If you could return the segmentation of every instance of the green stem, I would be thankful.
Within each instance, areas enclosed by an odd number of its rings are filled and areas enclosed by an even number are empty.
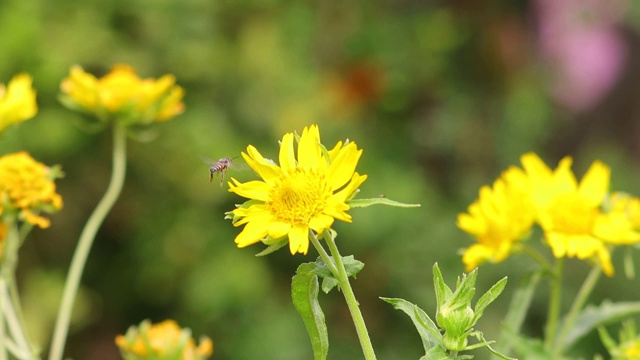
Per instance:
[[[114,126],[113,143],[113,167],[110,182],[105,194],[98,204],[89,218],[81,234],[71,262],[54,330],[49,360],[61,360],[63,353],[74,303],[85,264],[95,236],[100,226],[118,198],[124,183],[126,166],[126,128],[115,122]]]
[[[522,247],[525,253],[531,257],[535,262],[542,266],[542,268],[546,271],[550,271],[551,267],[551,266],[548,260],[540,252],[528,245],[524,244],[523,243]]]
[[[583,308],[594,288],[602,272],[602,268],[596,264],[591,270],[581,287],[568,313],[558,337],[554,345],[553,353],[559,355],[562,353],[563,348],[563,344],[574,325],[577,317]]]
[[[338,271],[338,273],[334,274],[340,283],[340,287],[344,295],[348,307],[355,325],[362,349],[366,360],[375,360],[376,356],[372,344],[362,315],[360,311],[358,302],[352,289],[341,257],[332,235],[326,230],[323,236],[328,245]]]
[[[6,333],[4,323],[5,323],[4,318],[4,314],[6,313],[5,308],[7,305],[5,301],[4,297],[0,297],[0,360],[7,360],[7,343],[8,339],[6,337]],[[0,278],[0,289],[4,290],[4,287],[6,287],[6,281],[2,278]]]
[[[560,311],[561,301],[562,278],[564,258],[560,258],[556,260],[555,268],[552,274],[551,294],[550,295],[549,306],[545,336],[545,349],[551,350],[553,346],[556,335]]]
[[[327,266],[333,275],[338,274],[338,270],[334,262],[331,257],[322,246],[319,241],[315,233],[310,230],[310,238],[312,243]]]

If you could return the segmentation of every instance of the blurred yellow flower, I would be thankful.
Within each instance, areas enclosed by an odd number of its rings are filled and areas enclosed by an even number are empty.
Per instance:
[[[56,187],[53,181],[56,175],[52,169],[36,161],[26,152],[19,152],[0,157],[0,216],[10,212],[15,212],[20,219],[43,228],[50,226],[50,220],[38,215],[39,211],[52,212],[59,210],[62,206],[62,197],[56,193]]]
[[[7,236],[8,230],[7,224],[3,221],[0,221],[0,259],[2,259],[4,255],[5,240]]]
[[[156,121],[166,121],[185,111],[182,101],[184,90],[179,86],[175,85],[175,76],[168,74],[158,79],[141,79],[130,65],[119,64],[112,67],[111,71],[100,79],[86,72],[79,66],[73,66],[70,71],[70,75],[62,81],[61,86],[62,95],[60,100],[69,108],[83,110],[95,114],[103,121],[110,120],[115,117],[127,124],[146,124]]]
[[[148,320],[144,320],[138,327],[134,326],[130,327],[125,335],[118,335],[115,340],[116,344],[120,349],[122,356],[126,360],[203,360],[211,356],[213,349],[213,342],[208,338],[203,336],[200,340],[200,344],[196,347],[195,342],[192,337],[189,329],[182,329],[174,320],[166,320],[160,323],[152,324]]]
[[[32,79],[27,73],[22,73],[13,77],[6,88],[4,84],[0,84],[0,133],[10,126],[24,121],[33,117],[37,112],[36,95],[35,91],[32,87]]]
[[[627,244],[640,240],[640,233],[633,231],[629,221],[618,213],[604,213],[601,207],[608,193],[610,174],[610,168],[598,161],[593,163],[579,184],[571,169],[572,160],[569,156],[561,160],[557,168],[552,172],[536,154],[529,153],[522,156],[521,161],[530,180],[532,198],[537,210],[537,219],[545,233],[545,238],[555,257],[576,257],[580,259],[597,259],[605,274],[612,276],[614,271],[610,258],[610,253],[607,244]]]
[[[627,194],[616,192],[617,193],[612,193],[607,202],[609,212],[620,215],[627,219],[635,230],[640,230],[640,198],[635,197]]]
[[[288,236],[290,252],[306,254],[309,247],[309,230],[320,233],[332,226],[334,219],[351,223],[351,216],[346,212],[351,207],[346,203],[368,176],[358,174],[355,170],[362,152],[353,142],[339,143],[329,152],[321,145],[319,130],[316,124],[304,129],[298,142],[297,158],[294,154],[294,133],[287,133],[282,137],[279,154],[280,167],[272,161],[264,158],[255,147],[249,145],[246,153],[241,154],[249,166],[261,177],[263,181],[252,181],[241,183],[232,177],[229,191],[249,199],[245,204],[232,211],[235,226],[247,225],[234,241],[240,248],[262,241],[268,242]]]
[[[470,271],[479,265],[487,261],[494,263],[501,262],[509,256],[513,249],[514,244],[529,233],[534,223],[535,213],[529,194],[529,183],[525,173],[520,168],[512,167],[506,171],[494,182],[493,187],[483,186],[480,190],[479,199],[469,206],[468,213],[458,214],[457,226],[466,232],[475,236],[478,242],[465,250],[462,260],[465,265],[466,271]]]

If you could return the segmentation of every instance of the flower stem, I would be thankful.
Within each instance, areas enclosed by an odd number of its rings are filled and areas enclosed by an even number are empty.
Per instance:
[[[561,301],[562,278],[564,258],[557,258],[554,271],[552,272],[550,300],[545,334],[545,349],[551,350],[554,345],[554,340],[556,336],[560,311]]]
[[[340,288],[343,293],[354,323],[360,342],[366,360],[375,360],[376,356],[362,315],[360,311],[358,302],[352,289],[340,254],[334,240],[333,236],[326,230],[323,236],[328,245],[336,266],[338,273],[334,274],[340,283]]]
[[[80,236],[69,270],[54,330],[49,360],[61,360],[63,353],[74,303],[85,264],[95,236],[99,228],[116,201],[121,191],[124,182],[126,166],[126,128],[115,122],[114,126],[113,141],[113,167],[110,182],[105,194],[98,204],[89,218]]]
[[[596,264],[591,270],[581,287],[568,313],[557,340],[554,344],[553,353],[558,355],[562,353],[563,348],[563,344],[570,331],[573,327],[576,319],[583,307],[594,288],[602,272],[602,268]]]

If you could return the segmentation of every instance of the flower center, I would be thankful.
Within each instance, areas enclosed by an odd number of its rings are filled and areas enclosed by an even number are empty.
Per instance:
[[[281,177],[271,190],[269,196],[269,201],[265,202],[270,211],[276,218],[279,221],[291,224],[296,224],[301,223],[308,224],[313,217],[323,212],[326,206],[328,199],[331,195],[330,189],[326,181],[323,173],[319,173],[312,169],[303,169],[297,168],[295,172]]]
[[[591,233],[594,224],[599,212],[598,208],[590,205],[581,197],[574,194],[567,194],[559,197],[551,207],[549,212],[553,220],[553,224],[554,230],[567,234],[575,235],[582,234],[587,234]]]

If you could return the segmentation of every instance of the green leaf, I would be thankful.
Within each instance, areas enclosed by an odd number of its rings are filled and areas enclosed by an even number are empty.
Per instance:
[[[640,313],[640,302],[624,302],[614,303],[606,301],[599,306],[589,306],[577,317],[574,325],[565,339],[564,343],[560,345],[566,350],[578,340],[599,326],[612,322]]]
[[[339,284],[339,280],[334,275],[324,261],[319,256],[315,262],[316,266],[314,273],[318,276],[323,278],[322,289],[325,293],[327,293]],[[363,269],[364,263],[357,260],[351,255],[349,256],[345,256],[341,257],[347,276],[355,278],[358,273]],[[332,261],[333,257],[331,257]]]
[[[270,245],[262,251],[256,254],[255,256],[259,256],[258,257],[267,255],[272,253],[287,245],[289,241],[288,237],[285,237]]]
[[[501,294],[505,287],[507,282],[507,277],[504,277],[491,287],[488,291],[483,294],[476,304],[475,309],[475,315],[473,323],[475,324],[477,320],[481,317],[483,312],[490,303],[491,303]]]
[[[298,268],[292,280],[292,297],[294,305],[302,317],[311,340],[315,360],[322,360],[327,358],[329,344],[328,335],[324,315],[318,301],[318,289],[319,291],[318,279],[314,272],[317,266],[315,263],[303,263]]]
[[[478,331],[473,334],[476,338],[479,341],[483,344],[482,346],[487,348],[492,354],[502,359],[507,360],[517,360],[517,359],[509,357],[503,354],[502,354],[495,350],[490,346],[491,342],[489,342],[484,338],[483,333]]]
[[[552,354],[546,350],[540,339],[534,339],[519,335],[518,335],[507,329],[503,333],[504,339],[513,345],[515,352],[520,355],[520,358],[528,360],[547,360],[551,359],[556,360],[566,360],[567,358]]]
[[[446,360],[455,359],[455,356],[454,358],[450,357],[442,347],[437,346],[430,349],[426,351],[426,353],[422,358],[421,356],[420,360]]]
[[[542,271],[536,271],[528,274],[521,282],[514,292],[504,320],[504,326],[498,341],[498,348],[503,352],[508,353],[512,345],[505,339],[505,331],[511,331],[515,333],[519,333],[528,311],[536,288],[542,276]]]
[[[439,348],[443,351],[445,350],[440,347],[440,332],[435,324],[424,311],[414,304],[403,299],[395,298],[389,298],[381,297],[382,300],[392,305],[396,309],[403,311],[410,317],[422,340],[423,346],[427,355],[434,348]],[[438,337],[434,336],[436,333]]]
[[[445,284],[443,277],[439,268],[437,262],[433,265],[433,276],[434,286],[437,304],[437,309],[439,310],[446,300],[451,296],[452,292],[450,288]]]
[[[378,198],[362,199],[355,199],[348,202],[348,205],[352,208],[359,208],[368,207],[374,205],[386,205],[395,207],[410,208],[420,207],[420,204],[407,204],[388,199],[384,197],[376,197]]]

